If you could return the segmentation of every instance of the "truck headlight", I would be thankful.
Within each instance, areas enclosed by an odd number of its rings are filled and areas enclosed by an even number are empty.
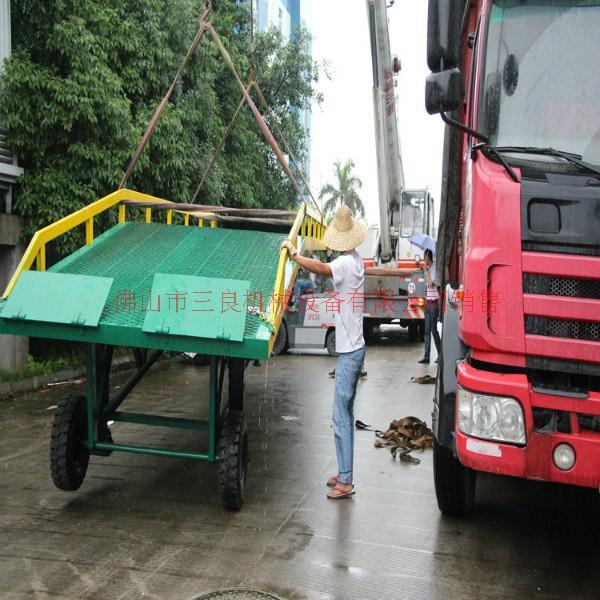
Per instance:
[[[474,437],[515,444],[526,444],[524,413],[522,407],[518,401],[513,398],[501,396],[493,396],[471,392],[458,386],[457,398],[458,418],[457,417],[458,428],[461,432]]]

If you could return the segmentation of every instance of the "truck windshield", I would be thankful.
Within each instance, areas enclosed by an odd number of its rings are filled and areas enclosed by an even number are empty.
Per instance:
[[[425,219],[425,192],[421,191],[402,191],[402,198],[401,223],[401,237],[408,237],[424,231]]]
[[[596,60],[600,53],[600,2],[555,0],[495,0],[491,7],[485,52],[485,62],[481,82],[482,100],[479,113],[479,128],[489,136],[491,145],[501,147],[551,148],[571,153],[591,164],[600,165],[600,72]],[[538,159],[535,155],[528,154],[522,158]]]

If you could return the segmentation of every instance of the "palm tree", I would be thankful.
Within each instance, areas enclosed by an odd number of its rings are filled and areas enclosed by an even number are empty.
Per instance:
[[[356,163],[352,160],[347,160],[342,166],[339,160],[335,162],[335,171],[337,179],[337,188],[333,185],[329,183],[322,187],[319,196],[320,200],[326,198],[323,208],[325,213],[333,213],[339,205],[345,204],[350,208],[355,215],[365,216],[365,211],[363,203],[357,191],[362,187],[362,181],[352,173]]]

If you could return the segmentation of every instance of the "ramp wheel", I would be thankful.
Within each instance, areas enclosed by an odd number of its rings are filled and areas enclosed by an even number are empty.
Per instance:
[[[233,511],[239,511],[243,505],[244,491],[246,481],[248,464],[248,438],[246,421],[243,411],[237,410],[230,410],[224,417],[220,442],[219,455],[220,460],[219,467],[219,486],[223,504],[226,509]]]
[[[80,487],[85,477],[89,460],[89,451],[86,445],[87,435],[87,423],[86,398],[82,395],[70,395],[60,401],[54,417],[51,433],[50,456],[50,464],[52,480],[57,488],[67,491],[73,491]]]
[[[339,356],[336,350],[336,338],[335,331],[336,330],[332,329],[327,333],[325,346],[330,356],[335,357]]]
[[[434,476],[435,491],[439,508],[444,515],[455,516],[467,516],[472,510],[475,498],[476,472],[462,465],[450,449],[439,444],[434,439],[433,450]]]

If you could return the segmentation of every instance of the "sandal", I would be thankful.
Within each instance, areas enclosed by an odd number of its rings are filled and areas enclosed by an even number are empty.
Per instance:
[[[349,490],[343,488],[336,484],[327,494],[327,498],[336,500],[341,499],[349,498],[355,494],[354,486]]]

